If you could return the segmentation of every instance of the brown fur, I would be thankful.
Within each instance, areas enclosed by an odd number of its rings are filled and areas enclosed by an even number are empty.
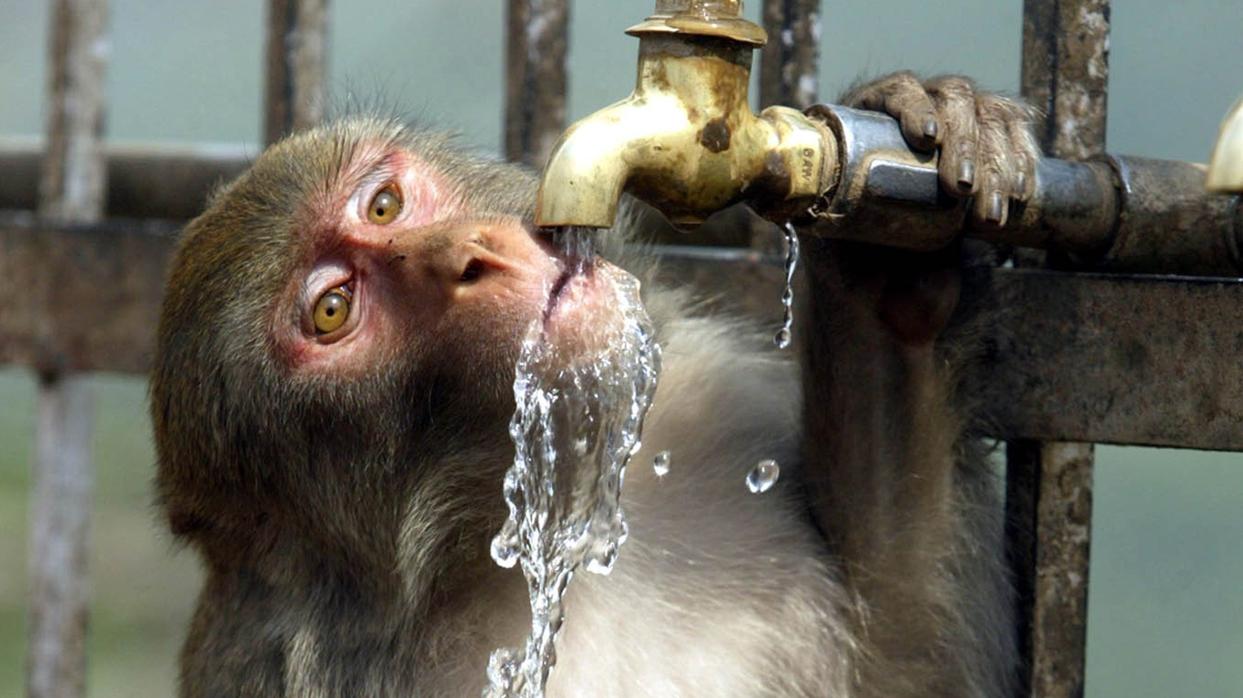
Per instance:
[[[624,495],[633,534],[610,578],[580,575],[572,587],[549,694],[555,696],[996,696],[1005,694],[1014,663],[1006,587],[999,566],[999,509],[989,469],[968,438],[955,389],[964,339],[948,352],[933,345],[957,304],[957,255],[895,256],[861,247],[807,241],[812,292],[804,291],[804,368],[767,349],[767,335],[730,320],[695,317],[680,292],[648,287],[645,297],[665,349],[665,370]],[[169,278],[152,385],[160,500],[172,530],[201,554],[208,576],[182,656],[181,696],[477,696],[490,649],[519,643],[528,619],[521,575],[492,565],[486,547],[502,516],[500,476],[513,454],[505,433],[516,344],[513,326],[485,318],[470,327],[473,351],[441,338],[413,337],[409,349],[359,375],[305,375],[276,360],[273,327],[289,322],[275,301],[312,255],[307,233],[362,147],[414,152],[450,183],[459,202],[472,213],[529,216],[534,182],[527,172],[455,149],[445,139],[377,120],[353,119],[296,136],[270,149],[187,228]],[[784,475],[774,491],[751,496],[742,485],[746,472],[761,457],[777,457]],[[673,471],[661,481],[643,465],[662,449],[673,450]]]

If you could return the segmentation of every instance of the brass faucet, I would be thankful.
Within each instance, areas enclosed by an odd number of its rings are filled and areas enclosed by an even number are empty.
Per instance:
[[[631,96],[572,125],[555,145],[541,180],[535,222],[542,227],[578,226],[602,228],[612,226],[621,194],[626,190],[658,208],[675,224],[693,227],[712,213],[738,201],[749,201],[777,219],[783,206],[791,213],[805,211],[827,188],[836,164],[836,141],[826,126],[794,109],[772,106],[756,116],[747,101],[752,51],[766,42],[765,30],[741,17],[741,0],[657,0],[655,14],[626,32],[640,38],[637,86]]]
[[[553,148],[540,186],[534,222],[541,227],[612,227],[621,195],[626,191],[656,207],[678,226],[692,227],[726,206],[743,201],[769,220],[799,224],[801,234],[920,250],[940,249],[962,235],[1021,246],[1057,250],[1086,265],[1113,269],[1238,275],[1243,267],[1243,196],[1209,196],[1205,190],[1205,168],[1195,164],[1114,156],[1086,163],[1043,158],[1037,163],[1035,191],[1025,204],[1016,206],[1004,228],[977,225],[970,217],[970,200],[943,195],[939,185],[936,154],[911,150],[896,120],[886,115],[827,104],[814,105],[805,113],[777,105],[754,115],[748,103],[751,53],[767,41],[763,29],[741,17],[741,0],[657,0],[654,14],[627,32],[640,38],[637,86],[631,96],[572,125]],[[1210,183],[1220,189],[1243,189],[1239,168],[1243,112],[1237,107],[1224,130]]]

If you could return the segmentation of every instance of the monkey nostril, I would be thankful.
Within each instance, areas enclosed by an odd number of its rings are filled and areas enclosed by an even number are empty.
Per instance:
[[[466,266],[459,277],[459,281],[465,283],[469,283],[478,279],[483,273],[485,269],[484,263],[477,258],[472,258]]]

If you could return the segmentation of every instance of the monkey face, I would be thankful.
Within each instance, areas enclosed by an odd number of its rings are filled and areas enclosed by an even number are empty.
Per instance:
[[[524,169],[461,152],[442,138],[388,123],[356,119],[300,134],[269,148],[247,172],[214,196],[206,211],[187,227],[172,266],[161,320],[152,385],[152,408],[160,457],[159,485],[172,517],[209,518],[210,494],[230,500],[249,487],[297,517],[316,507],[308,498],[321,498],[320,511],[383,506],[359,493],[394,491],[450,459],[470,460],[464,449],[478,447],[476,474],[493,484],[511,455],[504,426],[513,409],[512,385],[516,358],[527,328],[539,322],[568,356],[606,342],[609,319],[618,317],[606,301],[614,270],[601,265],[571,279],[565,256],[529,224],[535,181]]]

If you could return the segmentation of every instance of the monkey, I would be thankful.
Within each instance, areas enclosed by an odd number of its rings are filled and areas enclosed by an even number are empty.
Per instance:
[[[197,552],[206,576],[180,658],[179,695],[186,697],[479,696],[492,649],[519,646],[530,620],[522,575],[492,563],[488,544],[505,517],[500,481],[514,454],[507,433],[517,352],[530,322],[554,323],[554,341],[592,341],[575,328],[612,321],[601,303],[608,273],[580,282],[578,304],[557,301],[568,271],[564,254],[533,226],[534,173],[462,147],[450,136],[374,116],[355,115],[292,135],[268,148],[241,176],[220,188],[183,232],[171,265],[158,327],[149,398],[157,451],[155,486],[159,508],[173,535]],[[651,282],[650,264],[623,255],[612,261],[639,274],[665,363],[633,465],[672,451],[668,475],[631,465],[622,495],[631,533],[610,576],[579,575],[568,590],[549,697],[802,696],[812,697],[999,696],[1009,692],[1017,661],[1001,547],[997,488],[973,429],[964,379],[978,344],[962,289],[965,257],[959,247],[919,254],[805,237],[798,360],[771,348],[771,329],[696,311],[693,293]],[[892,114],[914,147],[940,150],[940,176],[947,193],[971,198],[976,219],[1000,226],[1011,204],[1030,196],[1038,150],[1031,135],[1032,110],[954,77],[922,81],[901,72],[850,90],[843,102]],[[780,462],[782,476],[771,490],[755,495],[743,486],[747,471],[766,457]],[[621,223],[610,239],[640,233]]]

